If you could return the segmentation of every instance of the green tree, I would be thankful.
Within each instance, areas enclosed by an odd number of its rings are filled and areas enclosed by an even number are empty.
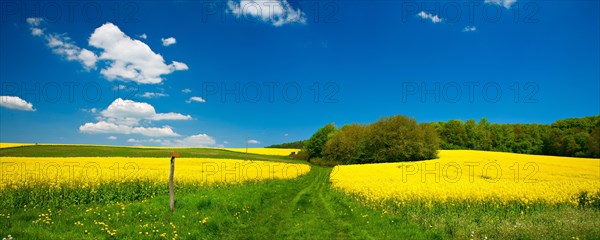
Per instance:
[[[466,149],[466,141],[467,137],[464,125],[462,121],[458,120],[450,120],[441,127],[439,133],[443,149]]]
[[[433,126],[427,125],[420,126],[415,120],[401,115],[383,118],[369,126],[369,133],[368,140],[366,144],[368,162],[391,162],[410,161],[430,159],[437,157],[438,142],[438,137]]]
[[[479,122],[476,127],[476,131],[478,134],[479,139],[480,143],[480,147],[479,149],[488,151],[492,149],[492,144],[491,125],[490,123],[486,118],[482,118]]]
[[[358,124],[352,124],[350,125],[345,125],[333,134],[327,143],[323,151],[323,157],[328,161],[339,163],[347,164],[366,163],[366,142],[368,134],[368,129],[366,126]]]
[[[332,134],[336,131],[336,126],[332,123],[326,125],[313,134],[310,139],[307,140],[305,144],[305,149],[308,154],[309,158],[322,157],[322,152],[327,142]]]
[[[588,143],[588,154],[587,154],[589,157],[600,158],[600,126],[596,126],[592,131],[589,136]]]

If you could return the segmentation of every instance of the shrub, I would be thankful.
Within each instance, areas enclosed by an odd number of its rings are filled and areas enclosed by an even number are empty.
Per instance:
[[[303,150],[302,150],[297,153],[289,156],[295,159],[307,161],[309,160],[309,157],[307,152]]]

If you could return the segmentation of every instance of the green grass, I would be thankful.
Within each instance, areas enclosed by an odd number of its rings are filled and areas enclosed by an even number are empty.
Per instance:
[[[16,239],[158,239],[178,237],[188,239],[544,239],[600,239],[600,208],[594,206],[548,205],[541,204],[529,206],[514,204],[498,207],[493,204],[475,204],[463,202],[435,203],[414,202],[403,205],[384,203],[376,205],[366,204],[358,197],[345,194],[330,188],[329,175],[332,168],[313,166],[308,174],[292,180],[273,180],[232,185],[205,186],[192,184],[176,185],[176,210],[173,214],[169,210],[168,187],[166,183],[146,182],[139,180],[120,183],[105,183],[93,190],[66,186],[58,188],[40,184],[34,188],[6,189],[0,191],[0,238],[10,234]],[[169,150],[138,148],[82,146],[30,146],[5,149],[0,149],[0,156],[51,156],[56,157],[97,156],[166,157]],[[178,149],[183,157],[204,157],[296,162],[283,157],[239,153],[214,149]]]

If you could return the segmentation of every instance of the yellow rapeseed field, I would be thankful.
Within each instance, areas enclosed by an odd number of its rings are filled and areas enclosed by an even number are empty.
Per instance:
[[[8,148],[12,147],[27,146],[32,145],[34,144],[28,143],[6,143],[0,142],[0,148]]]
[[[248,153],[255,154],[269,155],[288,156],[293,152],[297,153],[301,150],[299,149],[292,149],[272,148],[248,148]],[[231,151],[246,153],[246,148],[219,148],[221,149]]]
[[[600,159],[575,158],[464,150],[441,150],[439,154],[439,159],[415,162],[336,166],[331,174],[331,180],[334,187],[346,192],[357,194],[370,201],[393,200],[400,204],[414,200],[444,202],[451,200],[496,201],[506,202],[515,201],[527,204],[535,202],[554,203],[575,203],[575,196],[584,191],[594,194],[600,191]]]
[[[63,183],[74,183],[81,184],[85,187],[107,181],[123,182],[129,180],[140,179],[167,182],[169,176],[170,160],[163,158],[84,157],[66,158],[57,158],[43,157],[39,158],[29,157],[1,157],[0,162],[0,188],[10,185],[16,186],[27,184],[36,184],[41,182],[54,184]],[[239,183],[249,181],[257,181],[269,179],[293,179],[310,171],[310,166],[303,164],[294,164],[260,161],[248,161],[228,159],[193,158],[177,158],[175,166],[175,182],[180,183],[197,183],[201,184],[224,183]]]

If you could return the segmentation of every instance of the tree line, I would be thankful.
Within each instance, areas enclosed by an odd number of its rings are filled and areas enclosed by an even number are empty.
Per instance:
[[[304,148],[304,145],[306,140],[301,140],[303,141],[288,142],[290,143],[275,144],[268,146],[264,147],[267,148],[277,148],[296,149],[300,149]]]
[[[431,123],[436,129],[440,139],[440,148],[445,149],[465,149],[495,151],[531,154],[578,157],[591,157],[596,158],[600,157],[600,115],[587,117],[563,119],[550,124],[493,124],[484,118],[477,122],[472,119],[463,122],[459,120],[451,120],[447,122],[439,122]]]
[[[457,149],[493,151],[561,156],[600,158],[600,115],[580,118],[572,118],[559,120],[551,124],[504,124],[490,123],[485,117],[478,121],[471,119],[464,122],[460,120],[452,120],[445,122],[418,123],[415,119],[400,115],[385,117],[371,124],[350,124],[337,128],[333,123],[325,125],[312,135],[310,139],[287,144],[279,144],[282,146],[296,148],[302,143],[302,151],[293,157],[325,165],[412,161],[431,159],[437,158],[437,149]]]

